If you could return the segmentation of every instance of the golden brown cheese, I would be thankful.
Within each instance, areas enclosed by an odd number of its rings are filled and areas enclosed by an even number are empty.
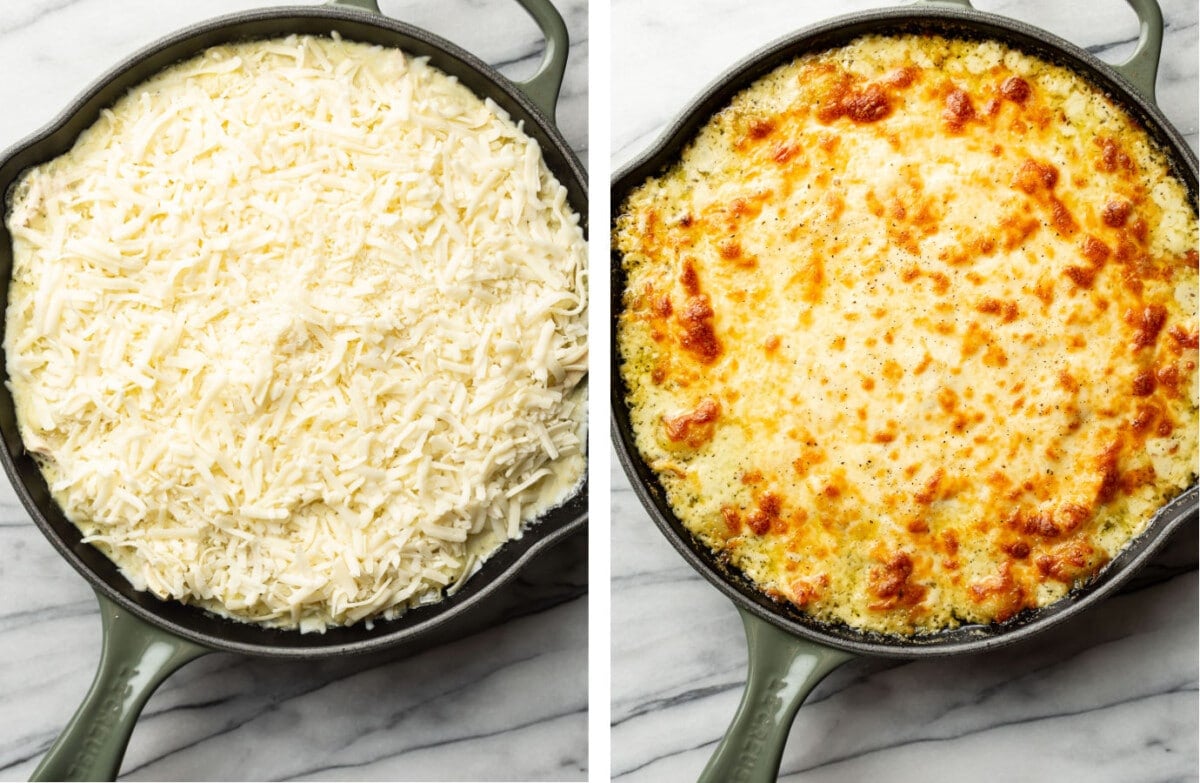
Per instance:
[[[1143,528],[1158,506],[1195,481],[1197,458],[1197,222],[1195,210],[1162,153],[1120,108],[1074,73],[994,43],[910,36],[862,38],[843,48],[803,57],[754,83],[705,126],[674,167],[632,192],[613,236],[627,279],[617,338],[637,447],[661,480],[673,509],[694,534],[748,574],[767,593],[825,620],[886,633],[911,634],[972,622],[993,623],[1056,600],[1094,573]]]

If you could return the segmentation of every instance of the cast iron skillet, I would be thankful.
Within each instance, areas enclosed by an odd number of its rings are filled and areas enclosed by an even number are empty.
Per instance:
[[[99,600],[104,629],[102,656],[96,678],[77,713],[34,773],[34,779],[114,779],[139,712],[155,688],[178,667],[203,654],[217,650],[282,658],[310,658],[368,652],[386,648],[413,649],[466,634],[480,627],[485,601],[536,555],[586,525],[586,480],[565,503],[548,512],[518,540],[505,545],[454,595],[436,604],[412,610],[394,621],[332,629],[323,634],[304,634],[235,622],[133,589],[110,561],[91,545],[80,543],[81,534],[52,501],[43,478],[21,443],[10,392],[0,384],[0,461],[34,521],[63,557],[91,583]],[[539,144],[548,167],[568,191],[568,200],[587,226],[586,174],[553,122],[569,46],[567,28],[550,0],[517,0],[541,27],[547,46],[536,74],[524,82],[512,83],[476,57],[425,31],[380,15],[376,0],[336,0],[327,6],[270,8],[225,16],[186,28],[143,49],[99,79],[51,124],[0,156],[0,198],[8,192],[22,171],[64,153],[101,112],[132,87],[170,65],[216,44],[294,34],[329,34],[336,29],[345,39],[399,48],[413,56],[424,56],[475,92],[504,108]],[[0,225],[0,302],[7,302],[12,242],[6,228]]]
[[[1146,529],[1085,586],[1050,606],[1026,612],[1002,624],[966,626],[916,638],[896,638],[817,621],[765,597],[741,575],[724,565],[709,549],[692,538],[669,507],[659,481],[637,454],[615,340],[625,281],[619,254],[613,251],[611,264],[613,440],[623,467],[645,508],[670,542],[691,565],[735,603],[743,619],[750,651],[746,690],[730,728],[702,774],[701,781],[775,781],[788,731],[800,704],[815,685],[834,668],[858,655],[913,658],[985,651],[1025,639],[1070,618],[1112,593],[1186,521],[1197,519],[1197,485],[1160,509]],[[1124,63],[1111,67],[1074,45],[1030,25],[974,9],[967,0],[922,0],[907,7],[870,11],[843,16],[791,34],[743,60],[706,89],[648,151],[615,175],[611,198],[613,221],[631,190],[672,163],[707,120],[753,81],[802,53],[835,47],[866,33],[928,32],[961,37],[999,40],[1075,70],[1115,97],[1167,151],[1193,202],[1197,194],[1197,159],[1154,102],[1154,86],[1163,35],[1162,13],[1154,0],[1128,0],[1140,20],[1140,37],[1134,54]]]

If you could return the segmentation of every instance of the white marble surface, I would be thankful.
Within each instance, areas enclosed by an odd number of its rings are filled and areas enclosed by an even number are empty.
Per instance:
[[[515,620],[405,660],[388,653],[364,658],[285,663],[215,653],[172,676],[150,700],[130,744],[121,775],[136,780],[338,779],[429,780],[579,780],[587,777],[587,657],[586,542],[580,536],[541,558],[503,598]],[[100,631],[95,600],[83,579],[59,558],[32,524],[5,480],[0,482],[0,779],[27,779],[86,691],[98,660]],[[0,7],[0,148],[6,147],[49,121],[93,79],[145,44],[194,22],[243,9],[276,4],[266,0],[208,0],[202,4],[151,0],[25,0]],[[532,73],[541,53],[540,32],[513,0],[382,0],[383,11],[454,41],[516,79]],[[585,158],[587,137],[587,6],[585,0],[557,0],[573,39],[558,119],[569,143]]]
[[[1164,782],[1197,780],[1197,536],[1195,526],[1182,530],[1132,588],[1071,622],[1018,646],[983,655],[917,662],[858,659],[835,671],[811,694],[790,733],[779,779],[799,783],[1014,781]],[[699,577],[667,543],[638,502],[612,456],[612,777],[629,783],[695,780],[734,713],[745,677],[746,653],[741,623],[731,603]],[[787,32],[842,12],[888,5],[881,1],[741,0],[613,0],[612,141],[614,170],[650,145],[662,128],[704,87],[742,57]],[[1133,12],[1120,0],[1044,3],[1039,0],[977,0],[976,6],[1045,27],[1111,61],[1130,53],[1137,28]],[[1194,0],[1162,0],[1168,33],[1158,87],[1160,104],[1195,149],[1197,141],[1197,7]]]

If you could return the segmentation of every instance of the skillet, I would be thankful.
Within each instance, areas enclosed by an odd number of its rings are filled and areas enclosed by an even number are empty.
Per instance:
[[[791,721],[806,695],[830,671],[854,657],[920,658],[988,651],[1035,636],[1094,605],[1126,581],[1180,526],[1196,520],[1196,485],[1161,510],[1147,529],[1096,578],[1066,600],[995,626],[970,626],[943,632],[929,638],[897,639],[814,622],[767,599],[693,540],[667,506],[661,486],[639,457],[634,446],[614,342],[612,373],[613,437],[618,456],[643,505],[673,547],[712,584],[733,600],[744,620],[751,656],[746,691],[733,723],[700,780],[774,780]],[[1194,200],[1197,191],[1196,156],[1154,103],[1154,85],[1162,37],[1162,12],[1152,0],[1127,0],[1139,17],[1141,31],[1136,50],[1126,63],[1110,67],[1070,43],[1028,25],[978,11],[965,2],[920,2],[906,7],[851,14],[793,33],[748,57],[703,91],[650,149],[615,175],[611,199],[614,220],[628,192],[672,162],[709,117],[749,83],[800,53],[836,46],[866,32],[926,31],[997,39],[1075,69],[1116,97],[1170,153],[1175,169]],[[618,255],[613,254],[611,287],[614,336],[616,314],[620,312],[624,282]]]
[[[0,392],[0,458],[19,498],[56,550],[90,582],[100,602],[105,642],[96,681],[76,716],[35,773],[36,779],[112,778],[116,773],[136,717],[156,686],[175,668],[205,653],[220,650],[281,659],[306,659],[385,651],[395,657],[468,634],[499,619],[490,603],[539,555],[574,534],[583,528],[586,518],[586,480],[565,503],[544,515],[521,539],[502,549],[452,597],[392,621],[332,630],[324,634],[303,634],[237,623],[132,590],[110,562],[90,546],[80,544],[78,532],[50,500],[43,480],[21,446],[7,389]],[[344,0],[324,6],[264,9],[235,14],[188,27],[140,51],[94,83],[56,121],[0,156],[0,193],[5,193],[23,169],[64,152],[104,107],[128,89],[164,67],[216,43],[297,33],[327,33],[336,29],[344,38],[398,47],[413,55],[428,56],[432,63],[507,110],[541,146],[546,163],[567,189],[572,206],[586,220],[586,174],[553,122],[568,51],[567,27],[549,0],[518,0],[540,28],[547,46],[534,76],[515,85],[472,55],[426,31],[380,15],[374,0]],[[6,302],[11,246],[7,232],[0,228],[0,274]]]

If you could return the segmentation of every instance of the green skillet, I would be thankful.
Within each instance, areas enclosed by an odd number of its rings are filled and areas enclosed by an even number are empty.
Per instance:
[[[155,688],[177,668],[210,651],[225,651],[280,658],[316,658],[388,650],[407,654],[477,631],[500,619],[488,601],[536,556],[586,525],[586,481],[565,504],[549,511],[522,538],[503,547],[453,596],[368,629],[361,624],[312,635],[234,622],[176,602],[165,602],[132,588],[113,564],[93,547],[80,541],[81,535],[54,504],[38,468],[22,446],[7,385],[0,385],[0,459],[17,493],[37,525],[63,557],[91,583],[99,600],[104,634],[98,673],[80,708],[34,773],[34,780],[114,780],[138,715]],[[324,6],[271,8],[229,15],[186,28],[143,49],[99,79],[51,124],[0,156],[0,195],[8,192],[23,170],[64,153],[105,107],[151,75],[210,46],[240,40],[337,31],[346,39],[400,48],[411,55],[430,57],[430,62],[506,110],[539,143],[547,165],[568,191],[568,200],[587,226],[586,174],[553,122],[569,47],[567,28],[550,0],[517,0],[541,28],[547,44],[537,72],[526,81],[513,83],[474,56],[425,31],[381,15],[376,0],[337,0]],[[0,226],[0,302],[7,302],[12,243],[6,229]]]
[[[1080,613],[1112,593],[1160,548],[1178,526],[1196,520],[1198,502],[1196,485],[1159,510],[1147,528],[1089,583],[1059,602],[999,624],[966,626],[919,638],[895,638],[817,622],[766,597],[691,536],[670,509],[658,479],[637,454],[614,337],[625,285],[619,254],[613,253],[611,266],[613,441],[623,467],[646,510],[672,545],[700,574],[735,602],[743,620],[750,653],[746,687],[733,721],[699,779],[705,783],[764,783],[775,780],[789,729],[804,698],[831,670],[856,657],[922,658],[981,652],[1025,640]],[[839,17],[792,34],[747,57],[712,84],[674,121],[653,147],[615,175],[611,195],[613,221],[631,190],[675,161],[700,128],[736,94],[758,78],[803,53],[828,49],[868,33],[918,32],[997,40],[1074,69],[1118,99],[1171,155],[1173,165],[1195,201],[1197,190],[1197,159],[1154,102],[1154,86],[1162,44],[1163,20],[1156,0],[1127,0],[1139,17],[1140,33],[1135,52],[1123,63],[1112,67],[1072,44],[1035,27],[973,8],[967,0],[922,0],[905,7],[868,11]]]

